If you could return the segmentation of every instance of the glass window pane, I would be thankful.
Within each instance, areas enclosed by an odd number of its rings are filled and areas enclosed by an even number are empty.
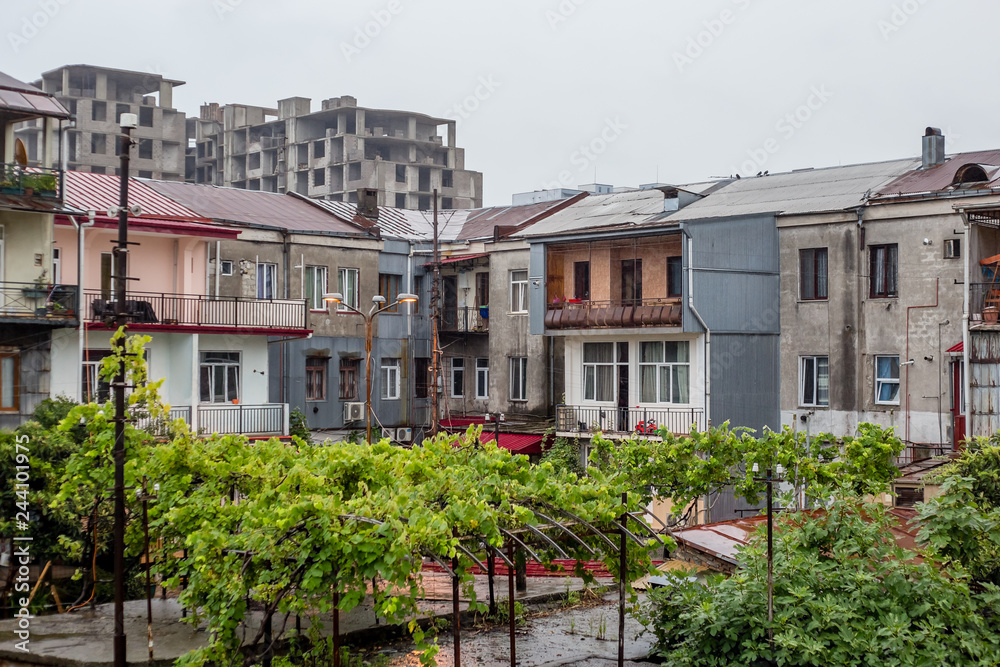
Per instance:
[[[880,385],[878,400],[881,402],[894,402],[898,400],[899,385],[895,383],[882,382]]]
[[[815,281],[814,259],[812,250],[801,250],[800,256],[801,299],[815,299],[815,289],[814,291]]]
[[[202,366],[200,370],[200,402],[212,402],[211,382],[212,368],[208,366]]]
[[[663,346],[662,342],[640,342],[640,363],[659,363],[663,362]]]
[[[827,249],[818,249],[816,252],[816,298],[824,299],[828,297],[827,290]]]
[[[613,343],[584,343],[584,363],[613,363]]]
[[[811,357],[802,358],[802,403],[805,405],[811,405],[815,404],[815,387],[814,383],[815,373],[815,359]]]
[[[595,400],[595,381],[596,369],[592,366],[587,366],[584,370],[584,396],[585,400]]]
[[[665,342],[665,362],[688,362],[688,342],[684,341],[678,342]]]
[[[13,408],[15,404],[14,402],[15,392],[15,359],[12,357],[3,357],[0,361],[0,376],[2,376],[2,380],[0,380],[0,407],[7,408]]]
[[[817,379],[816,396],[816,405],[828,405],[829,399],[829,371],[828,366],[829,362],[827,357],[818,357],[816,360],[816,375]]]
[[[614,376],[614,370],[613,366],[597,366],[597,388],[598,392],[597,401],[612,401],[614,398],[613,384]]]
[[[674,381],[672,389],[673,393],[673,402],[683,404],[689,403],[689,366],[685,365],[679,365],[674,367]]]
[[[640,366],[640,401],[644,403],[652,403],[657,402],[657,367],[650,365]]]
[[[660,402],[666,403],[671,402],[671,393],[672,388],[671,375],[672,366],[659,366]]]

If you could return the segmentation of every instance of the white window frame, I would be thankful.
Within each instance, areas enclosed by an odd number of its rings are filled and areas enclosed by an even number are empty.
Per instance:
[[[874,397],[876,405],[899,405],[900,369],[899,355],[875,355],[874,360],[874,365],[875,391]],[[895,378],[879,376],[879,359],[896,359],[897,374]],[[889,386],[896,385],[896,396],[895,400],[880,400],[881,389],[883,385]]]
[[[61,249],[58,247],[53,247],[52,252],[52,276],[53,284],[58,285],[62,283],[61,276]]]
[[[465,359],[461,357],[451,357],[451,378],[449,395],[453,398],[464,398],[464,385]]]
[[[583,360],[583,395],[584,401],[596,403],[613,403],[615,399],[615,351],[616,343],[604,341],[584,342],[581,348],[581,356]],[[586,345],[611,345],[611,351],[610,361],[605,362],[586,362]],[[601,370],[611,374],[610,390],[612,396],[598,398],[598,378],[601,374]]]
[[[511,270],[510,275],[510,314],[524,314],[528,312],[528,270]]]
[[[640,404],[689,405],[691,398],[690,386],[691,382],[691,354],[689,341],[640,341],[638,351]],[[654,368],[656,401],[646,401],[643,397],[643,368]],[[673,395],[673,388],[674,380],[682,368],[687,369],[687,396],[688,400],[683,402]],[[688,357],[686,361],[666,361],[666,343],[674,343],[685,348],[684,356]],[[643,345],[658,345],[660,350],[660,361],[642,362],[642,351]],[[663,387],[663,369],[668,371],[669,377],[668,386]]]
[[[234,264],[232,260],[221,260],[220,271],[220,275],[225,276],[232,276],[234,269]]]
[[[510,401],[527,402],[527,357],[510,357]]]
[[[17,350],[0,349],[0,412],[18,412],[20,408],[19,384],[20,380],[20,354]]]
[[[805,407],[828,407],[829,403],[829,357],[825,355],[808,355],[800,357],[799,370],[799,405]],[[822,375],[820,370],[821,360],[826,366],[826,392],[827,396],[825,401],[820,400],[820,379]],[[811,384],[813,398],[811,402],[807,401],[806,389]],[[811,363],[811,372],[809,368]]]
[[[338,290],[344,299],[343,303],[338,305],[338,312],[350,312],[349,305],[357,310],[359,299],[359,269],[343,267],[338,269]],[[350,279],[353,275],[353,287]]]
[[[396,400],[400,399],[401,385],[400,372],[401,362],[400,358],[388,358],[382,357],[380,363],[380,395],[383,400]]]
[[[489,399],[489,358],[476,358],[476,399]]]
[[[257,287],[256,292],[258,300],[268,300],[276,298],[277,290],[277,263],[258,262],[256,266],[256,275]],[[270,296],[267,295],[270,291]]]
[[[229,394],[229,368],[235,368],[236,392],[236,402],[242,402],[242,352],[235,350],[213,350],[209,351],[201,350],[199,354],[199,403],[224,404],[231,403],[233,399],[228,398]],[[223,380],[225,387],[224,394],[227,398],[216,402],[214,389],[215,381],[215,375],[221,368],[224,373]],[[204,369],[209,369],[209,389],[210,395],[209,400],[204,400],[201,393],[201,374]],[[235,354],[237,361],[206,361],[214,354],[224,354],[228,355]]]
[[[328,269],[326,266],[308,265],[304,269],[304,279],[302,287],[302,298],[307,300],[309,309],[313,311],[324,312],[328,311],[327,303],[323,298],[328,286]],[[312,294],[310,296],[310,286]]]

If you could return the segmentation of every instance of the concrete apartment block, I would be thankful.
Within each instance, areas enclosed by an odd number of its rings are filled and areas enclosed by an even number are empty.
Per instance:
[[[322,101],[320,110],[312,112],[309,98],[293,97],[278,101],[277,109],[235,104],[205,104],[193,126],[193,172],[190,181],[272,192],[294,192],[310,197],[355,203],[360,188],[378,189],[379,205],[422,210],[433,208],[432,191],[438,189],[441,209],[475,208],[482,206],[482,173],[465,170],[465,151],[456,146],[456,121],[411,112],[358,108],[356,98],[345,96]]]
[[[115,174],[119,164],[118,152],[119,120],[121,113],[135,113],[139,119],[139,125],[131,135],[139,142],[132,154],[132,173],[141,177],[169,180],[182,180],[185,175],[185,154],[187,135],[185,114],[173,108],[172,92],[175,86],[183,85],[183,81],[168,79],[157,74],[108,68],[80,64],[64,66],[44,73],[34,85],[53,95],[75,115],[75,125],[68,133],[68,168],[73,170]],[[45,146],[40,122],[36,120],[22,124],[15,132],[28,148],[29,159],[37,159]]]

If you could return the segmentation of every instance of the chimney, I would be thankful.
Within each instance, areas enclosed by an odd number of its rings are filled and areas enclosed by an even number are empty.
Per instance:
[[[945,162],[945,138],[940,129],[928,126],[922,139],[922,169],[927,170],[937,166]]]
[[[357,213],[362,216],[371,220],[377,221],[379,216],[378,203],[378,190],[369,188],[359,188],[357,194]]]

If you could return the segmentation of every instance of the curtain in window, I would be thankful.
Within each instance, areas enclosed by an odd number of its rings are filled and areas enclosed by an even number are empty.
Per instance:
[[[828,279],[828,258],[826,249],[819,249],[814,251],[816,260],[815,265],[816,276],[815,285],[815,298],[820,299],[824,299],[828,297],[827,283]]]
[[[880,247],[873,249],[872,254],[872,269],[871,269],[873,285],[872,293],[876,295],[882,295],[886,293],[886,259],[885,248]]]
[[[825,406],[829,404],[829,371],[828,367],[829,363],[828,357],[818,357],[816,360],[817,371],[816,404]]]
[[[10,409],[15,407],[14,397],[15,399],[16,367],[15,357],[2,357],[0,361],[0,388],[0,407]]]
[[[887,277],[886,275],[887,290],[887,294],[893,296],[897,294],[897,262],[898,246],[894,244],[886,247]]]
[[[673,367],[672,403],[685,404],[689,402],[689,366],[685,365],[679,365]]]

